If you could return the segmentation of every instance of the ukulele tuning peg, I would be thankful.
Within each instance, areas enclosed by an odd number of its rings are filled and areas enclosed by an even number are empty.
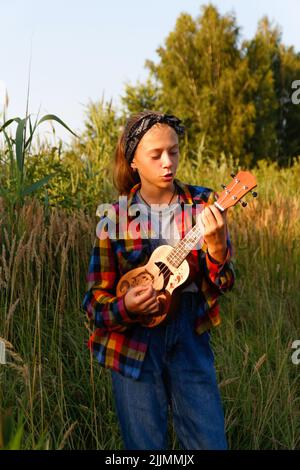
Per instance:
[[[235,178],[236,175],[233,173],[232,173],[229,175],[233,178]]]
[[[253,197],[257,197],[258,193],[254,191],[251,191],[251,193]]]
[[[226,189],[226,185],[222,184],[221,183],[221,187],[224,189]]]
[[[247,206],[247,202],[243,201],[240,200],[239,203],[243,206],[241,207],[246,207]]]

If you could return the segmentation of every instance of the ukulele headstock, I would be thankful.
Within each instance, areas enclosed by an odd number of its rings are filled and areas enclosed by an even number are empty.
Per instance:
[[[258,196],[256,192],[251,190],[257,186],[256,178],[250,172],[246,171],[238,171],[237,175],[231,174],[232,180],[227,186],[223,185],[224,190],[219,197],[215,205],[222,211],[223,211],[235,205],[240,201],[242,205],[244,207],[248,204],[240,200],[250,191],[254,197]]]

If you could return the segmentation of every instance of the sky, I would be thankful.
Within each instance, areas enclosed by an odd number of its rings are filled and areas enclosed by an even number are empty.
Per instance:
[[[157,48],[164,45],[165,39],[174,28],[176,20],[181,12],[187,12],[195,18],[201,13],[201,6],[209,2],[196,0],[50,0],[0,0],[0,29],[1,33],[0,50],[0,114],[6,89],[9,97],[9,104],[6,117],[25,117],[30,58],[31,57],[29,112],[33,115],[56,114],[76,132],[83,130],[85,107],[89,101],[110,100],[117,110],[120,106],[120,96],[124,93],[125,83],[135,84],[138,80],[143,81],[149,73],[144,66],[146,58],[158,62]],[[212,2],[222,14],[234,12],[241,30],[242,39],[248,39],[254,36],[259,20],[265,15],[282,29],[282,42],[286,45],[293,45],[296,51],[300,52],[300,36],[298,32],[298,26],[300,15],[300,0],[214,0]],[[66,142],[70,139],[70,134],[55,123],[56,134]],[[52,131],[48,123],[40,125],[43,135],[50,135]]]

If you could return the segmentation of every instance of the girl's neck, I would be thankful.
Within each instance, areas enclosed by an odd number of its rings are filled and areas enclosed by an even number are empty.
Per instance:
[[[166,188],[158,188],[153,186],[142,184],[140,188],[140,193],[143,199],[149,204],[170,204],[174,200],[176,193],[176,187],[174,181],[170,186]]]

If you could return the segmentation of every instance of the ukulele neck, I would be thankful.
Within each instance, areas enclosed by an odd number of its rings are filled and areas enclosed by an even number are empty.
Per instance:
[[[256,198],[257,194],[251,190],[257,185],[255,177],[250,173],[246,171],[239,171],[237,175],[232,174],[232,181],[226,186],[222,185],[224,190],[216,202],[213,204],[222,212],[230,207],[234,206],[241,201],[242,197],[251,191],[253,196]],[[200,248],[202,248],[204,244],[203,233],[203,226],[201,218],[200,216],[199,219],[194,226],[178,244],[172,249],[167,258],[169,263],[177,269],[201,238],[201,244]],[[246,202],[241,204],[245,206]]]
[[[203,226],[197,222],[194,226],[186,235],[183,239],[179,241],[177,245],[172,249],[167,258],[168,262],[176,269],[180,266],[190,252],[201,238],[203,235]]]

